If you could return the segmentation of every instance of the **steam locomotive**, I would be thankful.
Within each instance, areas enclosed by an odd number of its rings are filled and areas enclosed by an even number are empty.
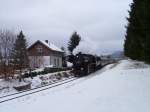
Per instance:
[[[101,68],[101,59],[100,57],[89,54],[82,54],[81,52],[75,55],[69,55],[67,59],[68,59],[69,62],[73,63],[73,72],[76,77],[80,77],[85,76],[91,73],[96,71],[96,70]]]

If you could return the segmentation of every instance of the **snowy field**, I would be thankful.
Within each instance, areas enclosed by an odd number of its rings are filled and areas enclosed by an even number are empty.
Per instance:
[[[6,102],[0,104],[0,112],[150,112],[150,66],[143,63],[129,60],[121,61],[117,64],[108,65],[103,69],[89,76],[61,86],[51,89],[34,94]]]

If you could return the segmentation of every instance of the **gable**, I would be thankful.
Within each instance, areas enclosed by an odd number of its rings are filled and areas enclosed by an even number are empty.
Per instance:
[[[29,47],[28,48],[28,55],[31,56],[50,56],[50,55],[62,57],[63,53],[63,51],[54,45],[50,43],[50,45],[47,43],[43,41],[37,40],[39,41],[37,41]]]
[[[48,55],[53,54],[53,51],[41,43],[39,42],[34,43],[32,46],[31,45],[28,49],[28,54],[31,56],[50,56]],[[41,53],[40,51],[41,48]]]

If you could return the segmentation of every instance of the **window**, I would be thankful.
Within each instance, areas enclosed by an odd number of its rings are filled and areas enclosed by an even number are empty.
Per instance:
[[[43,51],[43,49],[40,45],[38,48],[37,46],[37,51],[38,53],[42,53]]]
[[[57,58],[57,67],[59,67],[59,58]]]
[[[51,59],[51,55],[49,58],[50,58],[49,62],[50,60],[50,65],[52,65]]]
[[[54,65],[56,68],[56,59],[54,59]]]

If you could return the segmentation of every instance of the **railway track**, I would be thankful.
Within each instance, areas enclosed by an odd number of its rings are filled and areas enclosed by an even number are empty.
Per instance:
[[[77,78],[73,78],[75,77],[64,80],[51,84],[37,88],[32,89],[30,90],[24,91],[17,93],[12,94],[0,97],[0,103],[2,103],[13,100],[19,98],[30,95],[36,93],[46,90],[59,86],[73,81],[79,79]]]
[[[52,83],[48,84],[38,87],[31,89],[29,89],[18,92],[11,94],[5,95],[0,97],[0,99],[6,97],[18,94],[26,92],[33,90],[35,90],[41,88],[46,87],[50,85],[58,83],[69,79],[72,79],[74,77],[69,77],[71,78],[67,78],[62,80],[56,81]]]
[[[59,86],[73,81],[78,79],[79,78],[72,77],[71,78],[67,78],[67,79],[52,83],[47,85],[32,89],[27,90],[12,94],[7,95],[0,97],[0,103],[2,103],[13,100],[19,98],[29,95],[40,92],[46,90]],[[109,64],[113,64],[111,63],[104,63],[102,67],[101,68],[101,69]]]

